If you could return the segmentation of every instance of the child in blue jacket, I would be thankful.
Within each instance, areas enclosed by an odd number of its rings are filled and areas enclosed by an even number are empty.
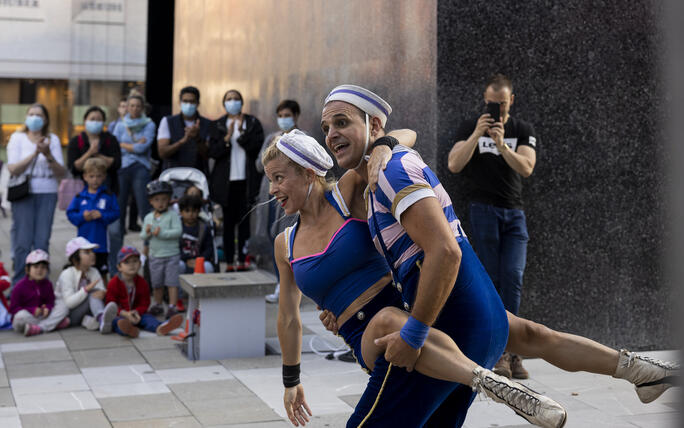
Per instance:
[[[106,284],[107,280],[108,241],[107,232],[107,226],[119,218],[120,212],[116,196],[107,189],[103,184],[106,177],[107,166],[104,160],[98,157],[91,157],[84,163],[83,178],[87,186],[72,200],[67,210],[67,216],[70,222],[78,227],[78,235],[99,246],[94,250],[96,257],[96,266]]]

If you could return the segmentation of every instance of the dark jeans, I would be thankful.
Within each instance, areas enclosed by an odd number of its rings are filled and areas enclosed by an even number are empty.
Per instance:
[[[501,208],[479,203],[472,203],[470,207],[470,219],[472,227],[472,240],[479,258],[487,271],[500,295],[506,309],[513,314],[517,314],[520,306],[522,282],[526,261],[527,242],[529,238],[527,230],[525,214],[523,210]]]
[[[141,329],[150,332],[156,332],[157,327],[161,324],[153,315],[146,313],[141,316],[141,321],[135,326]],[[112,321],[112,325],[113,331],[121,335],[126,335],[119,329],[117,324],[119,320],[123,318],[119,316]]]
[[[118,203],[120,208],[120,218],[109,226],[108,230],[110,242],[109,255],[109,271],[112,276],[118,272],[116,265],[116,261],[117,255],[123,244],[125,229],[126,213],[129,199],[129,195],[133,195],[138,208],[138,212],[142,223],[145,216],[150,210],[150,206],[146,194],[146,186],[150,179],[150,172],[146,167],[136,162],[131,165],[118,171],[119,185]]]
[[[31,193],[26,197],[11,204],[12,215],[11,236],[11,249],[13,260],[13,269],[12,284],[16,283],[26,275],[25,268],[25,259],[30,252],[36,249],[41,249],[49,253],[49,243],[51,235],[55,209],[57,202],[57,193]]]
[[[245,217],[241,224],[240,222],[249,209],[248,202],[246,196],[246,180],[230,182],[230,188],[229,205],[223,206],[224,220],[223,249],[226,261],[228,265],[232,265],[235,253],[235,231],[236,225],[238,231],[237,242],[237,254],[239,263],[244,263],[245,257],[243,250],[245,243],[250,235],[250,229],[249,216]]]

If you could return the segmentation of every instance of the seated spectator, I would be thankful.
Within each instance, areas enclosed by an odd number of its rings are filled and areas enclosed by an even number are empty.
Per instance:
[[[137,338],[141,329],[155,333],[161,336],[166,335],[181,325],[183,318],[181,314],[175,314],[163,323],[147,312],[150,302],[150,294],[148,284],[138,273],[141,266],[140,254],[134,247],[124,246],[118,254],[118,274],[112,278],[108,284],[106,298],[107,308],[115,307],[117,316],[111,321],[111,329],[121,335]]]
[[[56,283],[55,294],[56,298],[64,302],[68,309],[68,316],[71,325],[81,325],[89,330],[97,330],[104,311],[105,286],[99,271],[93,267],[96,260],[96,254],[92,251],[99,245],[90,242],[86,239],[80,236],[70,240],[66,246],[66,256],[69,263],[61,273]]]
[[[25,260],[26,276],[16,283],[12,291],[10,299],[10,311],[12,315],[12,323],[14,330],[27,336],[31,336],[58,329],[69,327],[68,310],[64,302],[55,299],[52,283],[47,278],[49,262],[49,256],[45,251],[38,249],[29,253]]]
[[[196,196],[184,195],[178,203],[182,221],[182,234],[180,238],[180,252],[181,256],[180,265],[180,273],[193,273],[195,269],[195,263],[198,256],[204,258],[204,272],[211,273],[214,271],[212,262],[213,254],[212,236],[210,226],[199,217],[200,212],[202,205],[202,200]]]
[[[105,161],[99,158],[90,158],[85,162],[83,178],[88,186],[74,197],[67,210],[67,216],[71,223],[78,227],[78,236],[96,244],[95,251],[96,259],[94,264],[105,282],[107,278],[108,266],[108,236],[107,229],[109,225],[119,219],[120,211],[116,196],[103,183],[106,176],[107,167]]]
[[[5,291],[10,288],[11,284],[11,279],[8,274],[4,267],[4,263],[0,262],[0,330],[8,329],[12,327],[12,317],[9,311],[9,304],[4,294]]]

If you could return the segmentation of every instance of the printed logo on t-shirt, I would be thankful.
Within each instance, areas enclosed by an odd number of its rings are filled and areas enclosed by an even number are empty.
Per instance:
[[[533,147],[536,147],[536,138],[532,136],[530,136],[529,139],[529,145]]]
[[[82,200],[81,205],[86,205],[87,204],[87,200],[83,199],[85,200]]]
[[[500,154],[499,150],[497,149],[496,144],[492,138],[483,136],[479,138],[478,142],[479,150],[479,154],[490,153],[499,156]],[[515,151],[517,147],[517,138],[504,138],[504,143],[513,151]]]
[[[106,200],[103,198],[102,198],[98,201],[97,205],[97,208],[101,210],[102,210],[106,208]]]

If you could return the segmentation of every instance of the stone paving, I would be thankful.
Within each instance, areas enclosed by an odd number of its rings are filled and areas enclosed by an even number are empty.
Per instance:
[[[219,426],[259,428],[273,428],[292,426],[283,418],[280,356],[189,362],[171,339],[144,332],[136,339],[90,332],[76,326],[62,331],[26,338],[12,332],[0,332],[0,427],[182,427]],[[624,381],[586,373],[567,373],[539,360],[526,360],[525,364],[533,377],[526,384],[562,403],[570,413],[566,427],[642,427],[665,428],[678,426],[678,389],[670,390],[655,402],[647,405],[640,403],[631,385]],[[302,380],[314,417],[309,427],[343,427],[364,388],[367,378],[357,365],[326,359],[314,353],[305,353],[302,360]],[[469,413],[465,426],[470,428],[531,426],[506,407],[478,396]],[[342,345],[341,341],[325,331],[318,321],[315,307],[309,300],[302,304],[302,316],[305,329],[304,347],[334,348]],[[53,230],[51,278],[56,278],[64,261],[63,250],[65,242],[75,235],[75,229],[66,220],[63,212],[58,210]],[[0,219],[2,259],[9,268],[9,219]],[[275,336],[276,305],[267,305],[267,337]],[[672,350],[646,353],[660,359],[676,359],[678,354]],[[129,233],[126,243],[140,245],[137,237]]]

